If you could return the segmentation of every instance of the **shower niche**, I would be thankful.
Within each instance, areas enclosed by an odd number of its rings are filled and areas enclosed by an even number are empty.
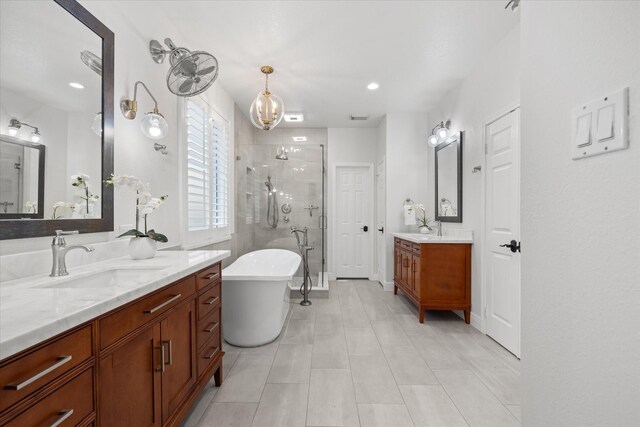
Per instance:
[[[290,232],[292,227],[307,228],[309,245],[314,247],[308,254],[308,260],[313,289],[328,287],[325,262],[326,256],[326,224],[325,205],[326,183],[324,171],[325,157],[325,148],[323,144],[299,144],[291,145],[266,144],[241,144],[238,169],[245,172],[237,177],[244,181],[237,184],[238,218],[238,256],[260,249],[284,249],[299,253],[296,239]],[[301,268],[296,275],[296,280],[301,282],[303,273]]]

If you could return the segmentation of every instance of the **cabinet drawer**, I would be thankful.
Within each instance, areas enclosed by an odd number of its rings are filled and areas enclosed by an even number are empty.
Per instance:
[[[217,283],[198,297],[198,318],[199,320],[204,318],[216,308],[220,304],[221,296],[221,284]]]
[[[412,243],[404,240],[401,240],[400,243],[401,247],[405,249],[410,250],[412,249]]]
[[[0,412],[12,405],[61,375],[87,360],[92,356],[92,329],[90,325],[55,341],[10,363],[0,367]]]
[[[218,330],[214,332],[214,336],[210,341],[206,342],[204,346],[198,351],[198,360],[197,364],[198,368],[198,376],[202,375],[203,372],[209,367],[216,357],[221,351],[220,332],[219,327]]]
[[[191,276],[153,294],[146,296],[111,314],[100,320],[99,324],[100,338],[100,347],[103,349],[114,343],[119,339],[185,300],[195,293],[195,276]]]
[[[394,238],[394,244],[395,246],[399,246],[401,241],[402,240],[398,238]]]
[[[196,278],[197,288],[198,291],[210,284],[220,280],[221,276],[221,267],[220,263],[219,263],[211,267],[201,271],[196,274]]]
[[[412,249],[413,253],[418,255],[420,254],[421,246],[420,244],[414,244],[416,243],[412,244]]]
[[[197,344],[199,349],[203,347],[206,342],[220,330],[220,315],[221,311],[220,306],[211,312],[207,317],[202,320],[198,321]]]
[[[6,424],[7,427],[42,426],[57,426],[64,427],[77,425],[94,411],[93,382],[93,368],[87,370],[28,409]]]

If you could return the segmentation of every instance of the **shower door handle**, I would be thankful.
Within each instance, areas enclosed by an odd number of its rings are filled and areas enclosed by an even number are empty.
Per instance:
[[[326,229],[326,220],[327,216],[324,214],[323,214],[319,216],[319,229],[323,230]]]

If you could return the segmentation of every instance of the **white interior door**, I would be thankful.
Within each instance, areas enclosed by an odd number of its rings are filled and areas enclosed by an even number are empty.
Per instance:
[[[377,275],[378,281],[384,285],[385,277],[385,271],[386,261],[385,257],[386,251],[384,230],[385,224],[385,160],[383,159],[377,164],[376,181],[376,236],[376,243]]]
[[[335,184],[336,237],[334,246],[336,271],[337,278],[368,278],[370,274],[371,244],[372,224],[370,220],[372,210],[370,192],[370,166],[337,166]]]
[[[486,297],[487,334],[517,356],[520,357],[520,311],[521,255],[519,251],[513,252],[510,247],[504,247],[512,241],[520,242],[520,151],[519,108],[509,113],[486,126],[486,207],[486,241],[485,250],[486,267],[485,271]]]

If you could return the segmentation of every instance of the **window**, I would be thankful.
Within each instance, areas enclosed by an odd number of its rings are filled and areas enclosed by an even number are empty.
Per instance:
[[[230,218],[231,214],[230,189],[231,183],[230,160],[229,123],[201,98],[189,98],[184,103],[186,130],[186,151],[183,164],[186,199],[186,207],[183,211],[186,217],[186,231],[185,246],[198,246],[229,238],[231,230]]]

